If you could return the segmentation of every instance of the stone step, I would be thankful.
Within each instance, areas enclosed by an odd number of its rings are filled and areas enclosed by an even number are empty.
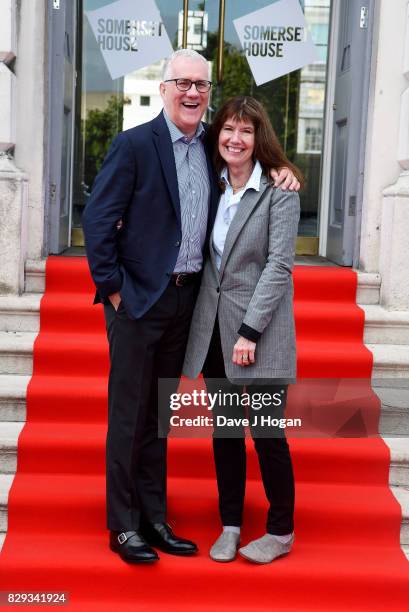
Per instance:
[[[7,512],[9,491],[12,484],[14,478],[14,474],[0,474],[0,532],[3,533],[7,532],[8,520]]]
[[[45,291],[45,274],[46,260],[45,259],[41,260],[27,260],[25,266],[25,292],[34,293],[38,293],[43,294]]]
[[[390,464],[389,481],[391,486],[396,486],[409,488],[409,437],[387,437],[383,436],[384,441],[390,449]]]
[[[24,422],[26,419],[26,397],[27,387],[31,378],[30,376],[18,375],[0,375],[0,426],[2,422]]]
[[[391,489],[395,497],[399,503],[401,507],[402,513],[402,521],[400,535],[400,541],[402,546],[409,547],[409,487],[398,487],[392,486]]]
[[[377,273],[371,273],[356,271],[358,276],[358,283],[356,300],[359,305],[374,305],[379,304],[380,296],[381,276]]]
[[[373,344],[409,345],[409,311],[389,311],[378,305],[360,305],[365,313],[364,343]]]
[[[21,422],[0,422],[0,465],[1,473],[8,474],[14,474],[17,469],[17,458],[18,438],[25,424]]]
[[[405,379],[381,379],[376,381],[372,381],[374,390],[380,399],[381,403],[380,433],[384,436],[405,437],[409,438],[409,380]]]
[[[38,332],[40,325],[40,303],[42,295],[38,293],[28,293],[20,296],[0,296],[0,331],[23,331]]]
[[[383,378],[387,379],[398,378],[409,378],[409,345],[393,344],[381,344],[367,343],[366,346],[373,354],[374,361],[372,379],[378,379]]]
[[[34,342],[37,336],[36,332],[10,332],[0,331],[0,374],[32,375],[32,364],[33,348]]]

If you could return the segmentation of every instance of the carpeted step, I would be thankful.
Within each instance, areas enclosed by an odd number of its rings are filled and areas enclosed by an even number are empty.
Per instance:
[[[357,285],[357,275],[348,268],[343,268],[311,266],[295,266],[293,273],[296,301],[311,300],[317,299],[317,293],[324,303],[330,301],[355,302]],[[94,294],[95,289],[90,276],[86,259],[79,257],[61,258],[49,257],[47,261],[47,267],[46,290],[47,294],[72,292],[77,294],[84,293]]]
[[[399,504],[384,487],[378,486],[306,482],[300,482],[297,487],[297,508],[295,517],[298,538],[305,543],[314,541],[336,546],[341,540],[343,545],[376,547],[399,545],[400,529],[393,517],[394,511],[399,510]],[[45,524],[52,522],[55,533],[92,533],[105,529],[105,485],[103,476],[93,476],[66,474],[53,475],[40,473],[34,481],[31,475],[26,474],[14,483],[9,497],[14,509],[9,521],[9,526],[18,532],[43,532]],[[217,492],[214,477],[198,479],[176,478],[169,478],[168,489],[169,519],[176,530],[194,534],[195,538],[205,541],[213,531],[218,529]],[[243,537],[251,539],[262,535],[266,518],[267,504],[260,481],[249,480],[247,484]],[[377,533],[376,540],[371,540],[371,535],[375,529]]]
[[[73,334],[61,334],[43,333],[36,339],[36,347],[38,354],[35,365],[38,371],[48,375],[57,375],[64,371],[69,371],[71,376],[78,377],[93,377],[99,375],[107,376],[109,366],[107,342],[105,336],[100,333],[83,334],[77,337]],[[371,353],[362,345],[357,347],[355,343],[331,340],[323,341],[304,340],[300,339],[297,343],[297,364],[299,377],[338,377],[341,366],[344,378],[354,378],[359,371],[362,378],[369,378],[371,373],[372,361]]]
[[[188,601],[195,610],[195,600],[210,607],[228,606],[232,609],[252,609],[269,601],[272,609],[283,610],[287,607],[300,610],[313,609],[333,612],[338,610],[383,611],[387,602],[389,609],[395,612],[407,612],[403,600],[402,584],[406,579],[403,553],[393,547],[379,547],[383,563],[375,556],[373,548],[356,546],[304,544],[297,540],[291,555],[276,561],[274,565],[254,566],[242,559],[230,564],[217,564],[207,557],[208,542],[198,538],[198,544],[204,550],[195,558],[180,558],[162,554],[160,562],[151,566],[133,567],[122,563],[118,557],[108,550],[106,534],[94,535],[70,535],[65,539],[58,533],[59,550],[56,545],[56,537],[38,533],[30,535],[30,545],[24,533],[15,537],[12,545],[20,552],[9,564],[8,590],[18,589],[23,582],[27,591],[70,591],[72,602],[84,600],[84,592],[89,599],[116,601],[119,609],[123,603],[132,601],[138,610],[157,608],[163,609]],[[9,543],[6,539],[2,553],[7,553]],[[54,564],[49,564],[50,557],[54,557]],[[372,599],[368,606],[368,593]],[[60,554],[63,543],[64,555]],[[33,559],[33,548],[37,552]]]
[[[0,590],[70,591],[71,609],[84,611],[121,609],[158,610],[210,609],[225,610],[266,610],[376,612],[388,608],[396,612],[406,612],[409,595],[408,565],[399,545],[402,511],[388,485],[390,451],[380,437],[322,437],[290,439],[296,482],[296,542],[291,554],[269,566],[254,566],[240,558],[233,564],[216,564],[208,558],[208,549],[220,530],[210,440],[176,439],[169,440],[169,519],[179,533],[198,541],[201,551],[197,558],[178,558],[162,554],[160,562],[152,567],[133,567],[124,563],[108,549],[105,522],[104,449],[108,358],[102,308],[91,305],[94,290],[84,258],[48,258],[46,292],[41,304],[41,330],[34,347],[34,374],[27,391],[27,424],[19,438],[18,471],[10,493],[9,530],[0,559]],[[362,393],[372,374],[372,355],[363,344],[363,312],[355,304],[357,276],[349,269],[304,266],[294,269],[295,303],[299,376],[306,384],[315,385],[314,377],[321,377],[322,397],[304,399],[306,414],[317,416],[336,429],[331,433],[350,432],[341,419],[362,400],[360,436],[367,435],[377,422],[380,402]],[[261,534],[264,529],[266,502],[251,441],[248,445],[249,464],[243,541]],[[347,378],[354,379],[359,388],[356,395],[343,392]],[[333,402],[331,377],[341,381],[338,404]]]
[[[29,430],[24,430],[20,437],[19,456],[19,468],[22,473],[58,473],[103,474],[104,462],[106,424],[77,424],[60,422],[62,423],[32,423]],[[359,439],[353,438],[339,438],[303,439],[289,439],[297,480],[313,480],[317,482],[347,482],[353,484],[364,482],[370,484],[388,484],[389,452],[388,447],[378,438]],[[184,477],[208,478],[213,476],[211,439],[169,439],[169,474]],[[258,466],[252,440],[247,440],[249,478],[258,478]],[[51,455],[54,462],[48,461]]]
[[[303,338],[317,341],[331,337],[338,338],[343,341],[354,340],[362,335],[364,323],[364,312],[358,317],[356,305],[339,301],[328,301],[325,305],[325,309],[319,307],[319,302],[310,300],[295,303],[295,313],[297,324],[297,333]],[[104,329],[103,307],[99,305],[92,306],[92,296],[87,293],[70,293],[46,295],[42,308],[43,315],[42,332],[49,333],[58,331],[59,335],[65,332],[72,334],[73,320],[75,322],[77,333],[101,333]],[[319,326],[315,325],[319,321]]]

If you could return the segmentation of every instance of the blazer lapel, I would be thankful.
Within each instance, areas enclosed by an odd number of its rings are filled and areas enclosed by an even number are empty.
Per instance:
[[[215,249],[214,251],[213,240],[213,230],[212,230],[209,242],[209,252],[210,258],[216,278],[219,278],[220,274],[219,270],[217,267]]]
[[[207,235],[209,236],[212,231],[215,219],[220,195],[220,191],[217,174],[214,169],[209,149],[205,141],[204,146],[208,171],[210,188],[209,208],[208,217],[208,228]],[[207,135],[205,134],[204,138],[206,139]]]
[[[174,153],[169,131],[162,112],[153,122],[152,126],[155,146],[162,166],[163,172],[171,198],[172,203],[174,208],[179,225],[181,228],[181,216],[178,184]]]
[[[262,175],[260,182],[260,191],[248,190],[240,200],[237,211],[232,221],[227,233],[225,244],[221,261],[219,273],[221,278],[223,274],[228,258],[243,227],[259,201],[262,197],[264,192],[268,185],[267,179]]]

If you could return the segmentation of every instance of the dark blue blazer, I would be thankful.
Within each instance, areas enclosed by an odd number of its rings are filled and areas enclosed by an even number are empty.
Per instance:
[[[97,289],[96,302],[105,300],[111,294],[119,291],[126,311],[133,318],[139,318],[158,300],[168,284],[176,263],[182,238],[180,203],[173,147],[167,125],[162,112],[154,120],[118,134],[114,140],[95,180],[92,193],[83,213],[83,223],[86,251],[91,273]],[[212,164],[205,136],[205,147],[211,188],[206,245],[214,222],[219,196],[218,182]],[[122,228],[117,230],[118,220],[123,222]]]

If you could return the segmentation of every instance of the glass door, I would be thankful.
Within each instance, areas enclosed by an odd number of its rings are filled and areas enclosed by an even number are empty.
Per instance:
[[[174,49],[185,47],[194,48],[207,59],[211,66],[213,85],[209,107],[205,120],[210,121],[223,101],[236,94],[252,95],[264,104],[288,158],[299,166],[306,178],[306,186],[301,195],[301,216],[297,246],[297,254],[316,254],[318,250],[318,235],[321,159],[328,41],[330,17],[330,0],[299,0],[319,56],[318,61],[262,85],[256,85],[233,23],[235,19],[275,3],[271,0],[253,0],[250,8],[248,0],[155,0],[162,21]],[[79,25],[83,48],[78,58],[78,96],[76,128],[72,244],[82,245],[81,216],[96,174],[100,168],[112,138],[120,131],[148,121],[157,115],[162,107],[159,89],[163,65],[163,59],[116,79],[112,79],[85,13],[112,4],[112,0],[83,0],[82,19]]]

